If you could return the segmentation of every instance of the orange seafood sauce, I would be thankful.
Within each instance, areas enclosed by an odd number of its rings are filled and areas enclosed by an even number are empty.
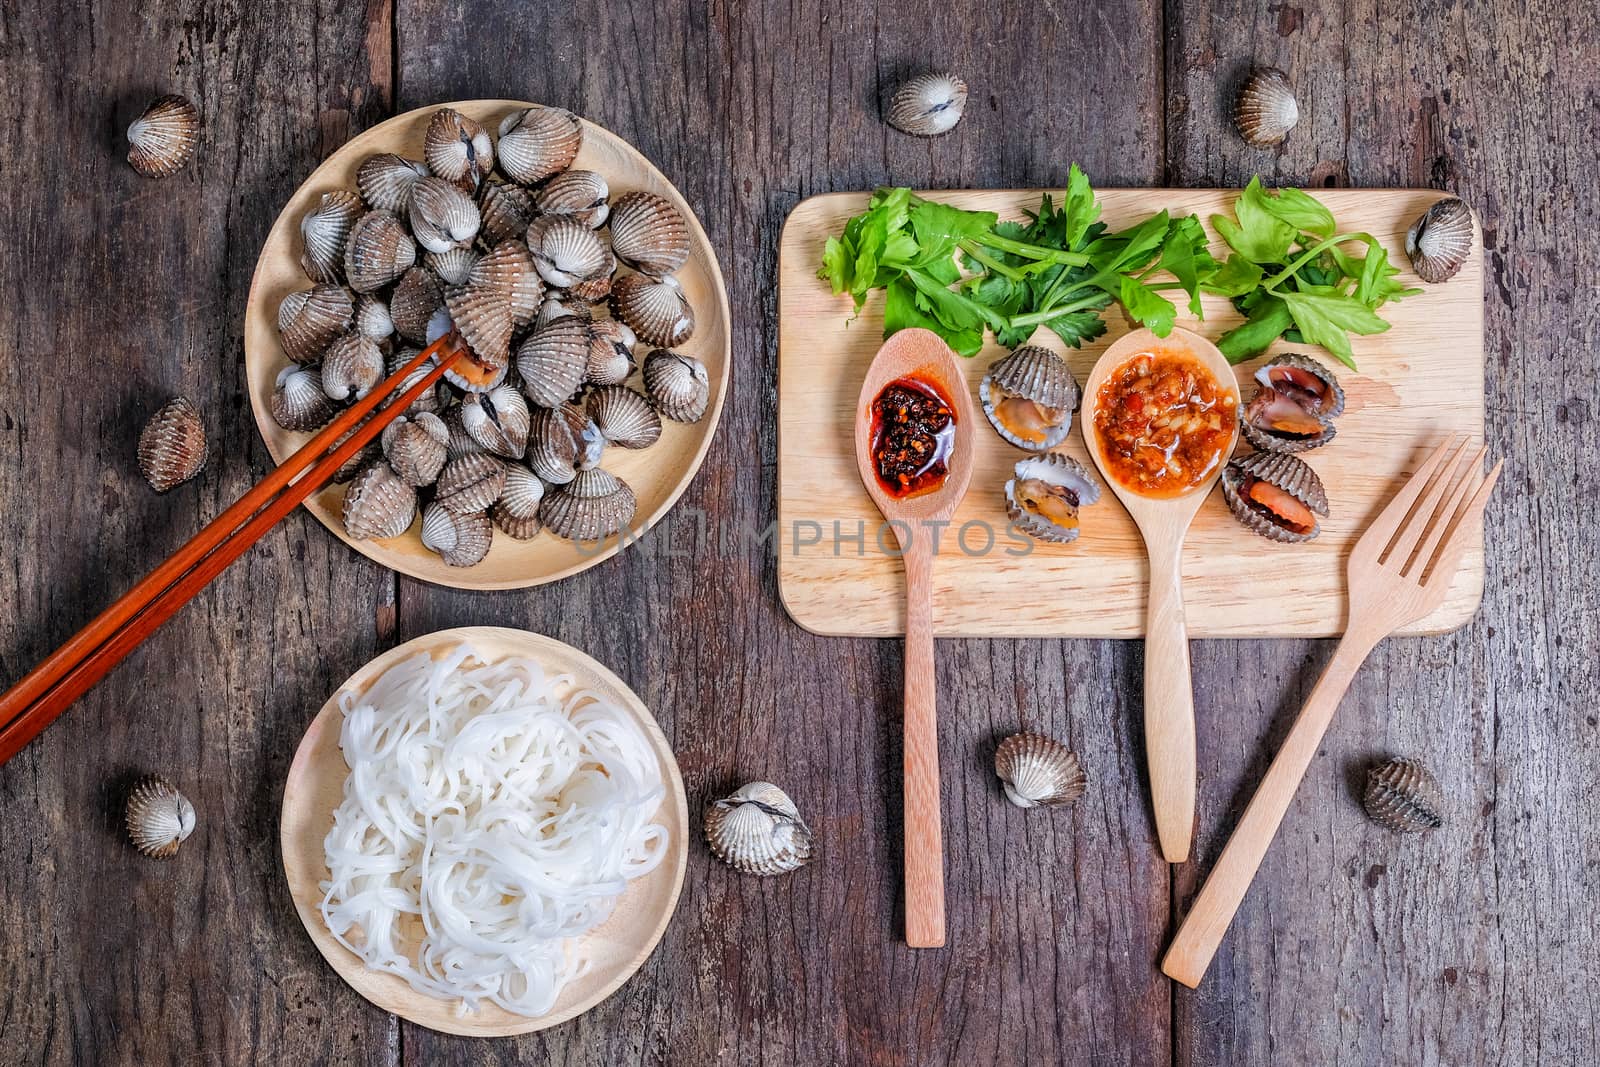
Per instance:
[[[1137,354],[1113,371],[1098,389],[1094,421],[1106,471],[1129,489],[1144,496],[1173,497],[1205,482],[1221,464],[1234,435],[1237,416],[1237,395],[1222,385],[1204,364],[1185,350],[1162,348]]]

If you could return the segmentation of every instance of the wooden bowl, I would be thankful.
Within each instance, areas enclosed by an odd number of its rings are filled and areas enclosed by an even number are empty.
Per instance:
[[[705,417],[692,425],[665,420],[662,436],[654,446],[638,451],[610,448],[602,465],[631,485],[639,501],[633,528],[640,533],[657,523],[681,496],[704,459],[721,412],[729,375],[731,326],[726,291],[713,248],[690,207],[665,176],[628,143],[600,126],[584,121],[584,141],[573,166],[605,175],[613,198],[631,190],[650,190],[671,200],[687,220],[692,246],[690,261],[676,274],[697,316],[694,336],[678,349],[703,361],[710,376],[711,396]],[[298,223],[322,193],[338,189],[356,190],[356,169],[371,155],[389,151],[420,160],[427,122],[439,106],[452,106],[496,133],[502,116],[529,103],[507,100],[475,100],[418,109],[387,120],[352,139],[321,164],[294,194],[272,227],[256,267],[246,308],[244,338],[248,391],[258,427],[275,462],[281,463],[313,435],[283,430],[270,414],[270,399],[278,372],[289,363],[281,348],[276,327],[277,308],[286,294],[312,285],[297,264],[303,248]],[[340,514],[345,487],[336,484],[307,499],[306,507],[340,538],[374,561],[418,579],[458,588],[499,589],[531,587],[573,575],[610,557],[635,538],[615,535],[598,544],[568,542],[546,532],[520,543],[498,531],[488,556],[474,567],[452,568],[420,544],[416,524],[401,538],[357,542],[346,535]]]
[[[686,867],[688,816],[683,780],[670,747],[651,713],[625,684],[594,659],[554,639],[510,628],[474,627],[438,631],[394,648],[361,667],[339,690],[365,691],[386,669],[421,650],[437,655],[466,641],[490,661],[513,655],[535,658],[550,672],[571,675],[575,687],[596,691],[633,714],[660,760],[667,793],[656,816],[671,836],[667,855],[656,869],[630,885],[607,920],[581,938],[591,965],[589,972],[568,984],[549,1015],[527,1018],[488,1004],[475,1014],[457,1016],[455,1002],[435,999],[416,992],[399,976],[372,971],[332,936],[319,911],[323,893],[318,884],[328,876],[324,847],[348,772],[339,743],[342,716],[336,692],[306,730],[286,778],[279,841],[285,874],[300,919],[325,959],[358,994],[382,1009],[430,1029],[467,1036],[500,1037],[528,1033],[562,1023],[590,1009],[619,988],[642,964],[661,938],[677,903]]]

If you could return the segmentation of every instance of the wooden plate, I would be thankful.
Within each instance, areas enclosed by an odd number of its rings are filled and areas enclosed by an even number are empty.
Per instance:
[[[611,448],[602,464],[633,487],[639,503],[632,535],[614,536],[598,545],[569,543],[545,532],[527,542],[517,542],[498,531],[487,559],[470,568],[450,568],[419,542],[416,523],[403,537],[380,541],[354,541],[346,535],[339,513],[345,487],[334,485],[307,500],[306,507],[335,534],[377,563],[428,582],[460,588],[499,589],[530,587],[570,576],[610,557],[665,515],[689,484],[705,456],[720,415],[730,368],[730,314],[724,284],[713,248],[690,207],[665,176],[627,142],[601,127],[585,121],[583,144],[573,166],[605,175],[613,198],[635,189],[655,192],[674,202],[688,223],[692,248],[690,260],[677,275],[696,315],[696,333],[678,349],[703,361],[710,375],[712,396],[705,417],[695,424],[666,421],[660,441],[642,452]],[[448,105],[475,119],[494,134],[503,115],[530,104],[508,100],[474,100],[431,106],[394,117],[356,136],[323,162],[296,192],[273,225],[256,267],[246,309],[244,337],[248,391],[258,427],[275,462],[281,463],[312,436],[283,430],[270,415],[270,399],[277,375],[288,364],[276,332],[277,308],[287,293],[311,286],[298,264],[302,246],[298,223],[322,193],[338,189],[356,190],[356,169],[371,155],[389,151],[420,160],[424,133],[432,112]]]
[[[286,778],[279,839],[285,873],[300,920],[329,964],[363,997],[384,1010],[431,1029],[458,1035],[496,1037],[527,1033],[557,1025],[589,1010],[620,987],[642,964],[660,940],[679,897],[686,866],[688,814],[683,781],[671,749],[651,713],[621,680],[589,656],[551,638],[510,628],[476,627],[438,631],[392,649],[363,666],[328,700],[305,733]],[[385,670],[418,651],[439,654],[464,642],[492,661],[513,655],[538,659],[550,671],[573,675],[576,687],[593,689],[633,714],[660,760],[667,793],[656,816],[671,834],[666,858],[654,871],[631,884],[607,921],[583,936],[583,947],[591,962],[590,972],[566,986],[551,1013],[534,1018],[515,1015],[490,1004],[472,1015],[457,1016],[455,1004],[418,994],[400,977],[371,970],[333,937],[322,920],[320,882],[328,876],[324,847],[348,772],[339,744],[342,715],[337,698],[346,690],[365,691]]]

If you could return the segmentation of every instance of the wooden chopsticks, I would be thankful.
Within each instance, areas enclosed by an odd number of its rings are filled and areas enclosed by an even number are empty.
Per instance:
[[[6,762],[283,517],[329,481],[335,472],[467,355],[467,349],[454,332],[438,339],[346,411],[131,589],[0,696],[0,765]],[[373,415],[374,410],[395,394],[409,376],[435,357],[438,364]]]

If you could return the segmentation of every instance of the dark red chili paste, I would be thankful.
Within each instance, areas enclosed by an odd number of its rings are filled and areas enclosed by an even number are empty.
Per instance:
[[[882,486],[892,497],[903,498],[933,491],[942,485],[949,473],[948,465],[954,441],[955,414],[952,406],[933,385],[920,379],[907,377],[892,382],[880,392],[872,404],[871,445],[875,472]]]

